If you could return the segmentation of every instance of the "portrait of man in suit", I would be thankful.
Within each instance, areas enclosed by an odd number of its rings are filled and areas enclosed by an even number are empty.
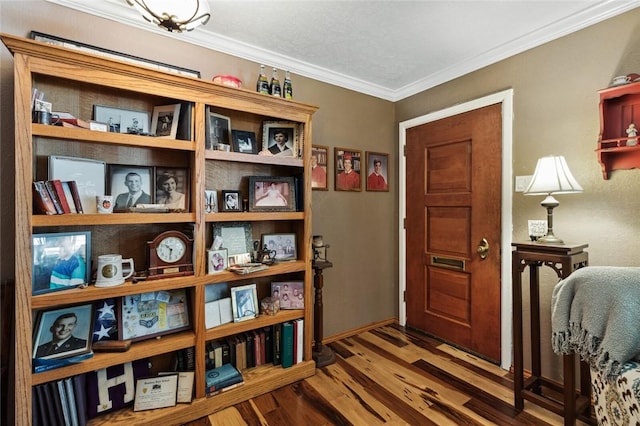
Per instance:
[[[74,312],[66,312],[56,317],[49,329],[51,333],[51,340],[37,346],[35,353],[34,358],[60,358],[77,353],[82,352],[88,348],[88,343],[87,339],[80,338],[73,335],[74,331],[78,325],[78,315]]]
[[[133,207],[139,204],[148,204],[152,203],[152,198],[150,194],[150,180],[151,178],[149,170],[146,168],[142,170],[122,169],[114,169],[111,173],[111,193],[118,192],[118,188],[122,188],[122,183],[128,190],[118,194],[115,199],[114,211],[127,211],[129,207]],[[124,174],[124,179],[121,178]]]

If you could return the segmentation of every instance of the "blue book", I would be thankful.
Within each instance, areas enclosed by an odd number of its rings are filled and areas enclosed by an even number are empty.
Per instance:
[[[75,356],[59,359],[53,359],[33,358],[33,369],[35,373],[43,372],[77,363],[93,357],[93,352],[86,352],[88,353],[80,354]]]
[[[220,367],[208,370],[205,378],[207,395],[218,391],[224,388],[244,381],[240,372],[231,364],[225,364]]]
[[[291,322],[287,322],[282,324],[282,329],[281,336],[282,340],[281,347],[281,363],[283,368],[287,368],[292,366],[294,362],[294,335],[293,337],[294,329],[293,331],[294,326]]]

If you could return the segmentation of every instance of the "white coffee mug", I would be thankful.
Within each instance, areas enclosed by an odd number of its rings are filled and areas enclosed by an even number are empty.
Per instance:
[[[98,256],[98,264],[97,277],[95,287],[110,287],[120,285],[124,283],[126,279],[130,278],[134,272],[134,262],[132,258],[127,259],[123,259],[121,254],[108,254]],[[127,274],[123,276],[123,264],[129,263],[129,270]]]
[[[109,195],[100,195],[96,197],[96,205],[98,213],[113,213],[114,203],[113,196]]]

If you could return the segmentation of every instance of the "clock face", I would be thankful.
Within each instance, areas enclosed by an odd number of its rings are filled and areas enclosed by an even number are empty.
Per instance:
[[[171,236],[163,239],[156,247],[156,253],[159,259],[167,263],[174,263],[181,259],[184,255],[186,251],[186,246],[183,240],[177,237]]]

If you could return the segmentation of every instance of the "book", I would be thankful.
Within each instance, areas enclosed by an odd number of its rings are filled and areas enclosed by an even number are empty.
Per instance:
[[[229,385],[215,391],[207,393],[207,397],[209,397],[220,394],[221,393],[238,387],[244,384],[244,379],[243,381]]]
[[[272,328],[273,332],[272,333],[273,357],[272,361],[274,365],[281,365],[281,354],[282,332],[282,323],[273,324]]]
[[[226,364],[231,363],[230,350],[230,346],[227,340],[225,339],[220,342],[222,347],[222,364]]]
[[[49,411],[54,417],[51,418],[56,419],[52,422],[57,425],[66,425],[62,407],[61,397],[59,392],[58,387],[56,382],[46,382],[46,388],[47,402],[49,406]]]
[[[74,180],[70,181],[66,181],[68,184],[72,194],[72,198],[76,208],[77,212],[81,214],[85,212],[84,211],[82,204],[77,182]]]
[[[283,368],[287,368],[293,366],[293,324],[290,322],[282,323],[281,340],[281,363]]]
[[[52,215],[57,214],[57,211],[46,187],[44,181],[34,181],[33,184],[33,192],[34,204],[36,212],[43,214]]]
[[[251,368],[256,366],[255,359],[255,353],[254,344],[255,346],[254,336],[252,332],[245,332],[246,346],[246,367]]]
[[[63,188],[64,195],[67,201],[70,212],[71,213],[76,214],[78,213],[71,189],[69,183],[69,181],[63,181],[65,182],[61,182],[62,190]]]
[[[86,387],[86,377],[83,373],[72,377],[72,382],[74,391],[76,411],[77,411],[78,426],[86,426],[87,420],[87,410]]]
[[[76,406],[75,393],[73,386],[72,378],[68,378],[64,379],[64,382],[67,395],[67,403],[69,408],[69,412],[72,426],[79,426],[78,415]]]
[[[304,337],[304,320],[302,318],[295,320],[297,337],[296,338],[296,357],[294,361],[295,364],[302,362],[304,357],[303,343]]]
[[[71,426],[72,424],[69,409],[67,394],[65,385],[63,380],[59,380],[55,382],[57,388],[57,392],[59,396],[60,405],[63,414],[64,424],[66,426]]]
[[[230,336],[226,338],[226,342],[228,343],[229,349],[229,364],[234,365],[237,369],[236,352],[236,340],[235,336]]]
[[[63,210],[55,188],[52,181],[48,180],[50,181],[44,181],[45,185],[45,186],[52,201],[56,210],[57,214],[63,214],[65,210]]]
[[[273,363],[273,343],[272,339],[273,329],[272,327],[264,327],[262,331],[264,334],[264,339],[265,359],[265,363]]]
[[[238,383],[243,382],[243,377],[237,368],[228,363],[221,366],[213,369],[211,369],[206,371],[205,382],[205,389],[208,394]]]
[[[71,213],[71,211],[61,181],[57,179],[51,181],[56,192],[56,194],[60,202],[63,213],[67,214]]]

